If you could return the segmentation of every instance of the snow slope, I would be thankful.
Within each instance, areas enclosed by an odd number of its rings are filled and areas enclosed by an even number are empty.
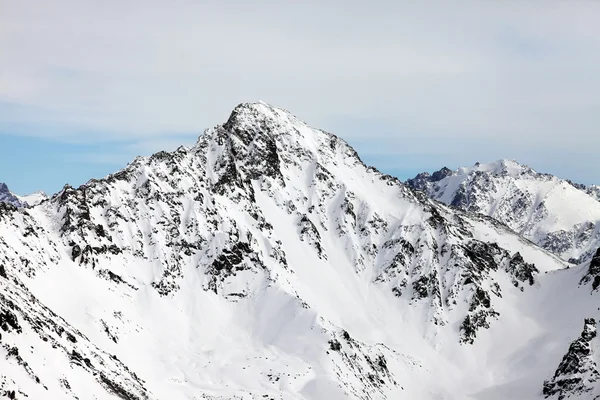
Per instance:
[[[37,191],[28,195],[22,196],[18,195],[14,195],[22,202],[25,203],[30,206],[34,206],[48,199],[48,197],[45,192],[41,191]]]
[[[460,168],[454,172],[445,168],[433,174],[423,173],[406,182],[411,187],[425,192],[434,199],[464,210],[486,214],[506,224],[518,233],[562,258],[573,263],[580,263],[589,259],[600,245],[600,204],[597,187],[578,185],[551,175],[539,173],[528,167],[509,160],[501,160],[493,163],[485,164],[478,163],[469,168]]]
[[[596,185],[592,185],[585,187],[585,189],[584,190],[593,197],[599,201],[600,201],[600,186]]]
[[[542,399],[544,389],[564,375],[560,362],[580,335],[583,319],[598,318],[595,263],[565,270],[567,264],[486,215],[466,213],[443,205],[364,164],[354,150],[338,137],[312,128],[285,111],[260,102],[238,105],[227,122],[205,132],[193,147],[137,158],[124,170],[76,188],[68,187],[34,208],[20,209],[0,202],[0,390],[20,398],[85,399],[469,399]],[[589,370],[585,353],[573,355],[584,366]],[[567,388],[564,393],[576,395],[585,392]]]

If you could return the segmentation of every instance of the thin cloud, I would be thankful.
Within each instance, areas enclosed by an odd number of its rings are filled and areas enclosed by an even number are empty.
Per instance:
[[[329,2],[233,1],[226,3],[186,1],[94,2],[69,0],[29,6],[21,2],[4,1],[0,18],[2,61],[0,68],[0,124],[18,134],[87,141],[140,140],[167,140],[173,132],[196,132],[225,120],[235,103],[261,99],[290,110],[302,119],[351,139],[377,137],[382,149],[414,137],[474,141],[491,147],[499,139],[542,148],[600,149],[600,79],[596,71],[600,70],[600,2],[586,1],[433,3],[333,1]],[[373,129],[347,124],[343,120],[363,119],[376,121]]]

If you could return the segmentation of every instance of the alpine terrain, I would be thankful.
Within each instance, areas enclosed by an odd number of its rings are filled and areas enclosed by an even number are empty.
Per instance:
[[[4,183],[0,182],[0,202],[9,203],[17,207],[23,207],[27,205],[23,202],[15,195],[9,190],[8,186]]]
[[[26,207],[36,205],[40,203],[48,198],[45,193],[40,191],[26,196],[19,196],[11,192],[8,187],[5,183],[0,182],[0,202],[9,203],[17,207]]]
[[[432,174],[422,173],[407,182],[410,187],[423,191],[434,199],[467,211],[479,212],[491,216],[507,225],[516,232],[565,260],[571,263],[577,264],[590,259],[600,245],[600,189],[596,186],[585,186],[561,179],[549,174],[539,173],[528,167],[509,160],[502,160],[488,164],[478,163],[469,168],[460,168],[455,171],[444,168]]]
[[[206,131],[193,146],[134,159],[124,170],[76,188],[67,185],[48,200],[26,209],[0,201],[0,394],[12,399],[482,399],[600,399],[600,343],[595,330],[599,319],[600,253],[591,249],[597,234],[595,200],[581,191],[581,210],[548,227],[548,234],[564,227],[566,238],[577,223],[585,237],[561,248],[562,236],[552,245],[540,247],[524,237],[537,238],[527,223],[547,214],[537,211],[543,202],[552,216],[554,196],[540,196],[530,217],[515,216],[524,226],[447,206],[365,164],[348,144],[334,135],[310,127],[286,111],[259,102],[238,105],[225,123]],[[558,185],[557,202],[565,184],[547,177],[547,191]],[[582,258],[582,264],[569,267],[568,258]],[[594,229],[579,220],[585,216]]]

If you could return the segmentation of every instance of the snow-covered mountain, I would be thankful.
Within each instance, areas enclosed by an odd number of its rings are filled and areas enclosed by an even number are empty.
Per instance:
[[[574,184],[574,185],[590,195],[591,196],[597,200],[600,201],[600,186],[596,185],[585,186],[585,185],[578,184]]]
[[[588,194],[599,201],[600,201],[600,186],[596,185],[588,185],[588,186],[581,184],[572,182],[571,180],[565,180],[573,186],[584,192]]]
[[[11,204],[17,207],[25,207],[27,204],[19,199],[19,198],[10,191],[8,187],[5,183],[0,182],[0,202],[7,203]]]
[[[0,202],[9,203],[17,207],[23,207],[34,206],[49,198],[44,192],[40,191],[31,194],[26,196],[20,196],[13,193],[9,190],[8,186],[4,183],[0,182]]]
[[[48,199],[48,197],[46,193],[42,191],[36,191],[36,192],[23,196],[15,195],[21,202],[26,204],[29,206],[34,206]]]
[[[447,207],[364,164],[349,145],[334,135],[310,127],[287,112],[259,102],[238,105],[226,123],[206,131],[194,146],[137,158],[126,169],[76,188],[68,187],[35,207],[22,209],[0,202],[0,392],[13,398],[94,399],[529,399],[590,394],[594,345],[591,333],[599,316],[595,259],[574,268],[489,217]],[[563,357],[576,360],[584,387],[560,385],[571,373]],[[580,337],[585,343],[570,350]],[[576,350],[587,345],[590,352]]]
[[[528,167],[513,161],[501,160],[493,163],[485,164],[478,163],[469,168],[460,168],[455,171],[444,168],[432,174],[422,173],[406,183],[413,188],[423,191],[436,200],[465,210],[486,214],[506,224],[518,233],[562,258],[573,263],[580,263],[589,259],[600,245],[600,190],[595,186],[578,185],[548,174],[539,173]]]

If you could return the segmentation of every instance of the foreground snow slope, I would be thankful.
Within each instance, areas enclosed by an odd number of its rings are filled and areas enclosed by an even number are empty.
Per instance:
[[[571,343],[579,338],[585,318],[598,318],[595,263],[565,270],[567,264],[490,218],[449,208],[364,165],[354,150],[336,136],[313,129],[286,112],[259,102],[239,105],[226,123],[204,133],[195,146],[135,159],[126,169],[76,189],[69,186],[39,206],[23,210],[0,203],[0,390],[20,398],[225,399],[537,399],[560,382],[565,370],[559,366]],[[582,363],[580,375],[588,377],[587,354],[573,356]],[[578,387],[563,389],[568,394],[589,393]],[[596,387],[585,378],[582,386]]]
[[[546,174],[539,173],[514,161],[502,160],[488,164],[478,163],[469,168],[460,168],[454,172],[446,168],[431,174],[423,173],[406,182],[414,189],[422,190],[434,199],[465,210],[486,214],[506,224],[520,234],[564,259],[576,264],[588,260],[600,245],[600,192],[597,186],[583,186]]]

